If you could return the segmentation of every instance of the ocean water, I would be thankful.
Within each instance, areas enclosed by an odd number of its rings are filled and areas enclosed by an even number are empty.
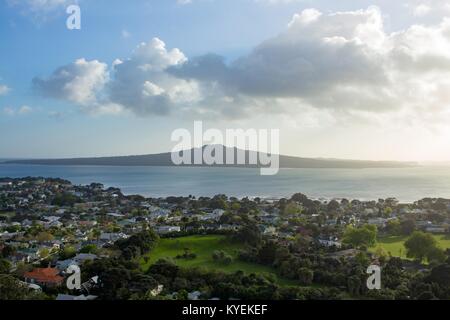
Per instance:
[[[192,195],[197,196],[212,196],[219,193],[238,197],[288,197],[297,192],[301,192],[313,198],[342,198],[368,200],[390,197],[395,197],[404,202],[412,202],[425,197],[437,197],[450,198],[450,167],[422,167],[386,169],[281,169],[276,176],[261,176],[259,169],[198,167],[194,168],[184,167],[120,167],[98,166],[58,166],[12,165],[0,164],[0,177],[10,177],[14,178],[29,176],[57,177],[69,180],[75,184],[88,184],[92,182],[99,182],[108,187],[112,186],[120,188],[125,194],[139,194],[151,197],[182,196]]]

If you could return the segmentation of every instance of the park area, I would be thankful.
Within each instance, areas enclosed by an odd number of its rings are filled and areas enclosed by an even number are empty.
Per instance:
[[[396,257],[400,257],[407,260],[406,253],[406,249],[404,245],[405,242],[408,238],[408,236],[383,236],[379,237],[376,245],[369,250],[374,253],[378,248],[382,248],[386,253]],[[450,248],[450,236],[446,235],[432,235],[436,240],[439,247],[444,250]]]
[[[150,266],[160,259],[170,258],[180,267],[202,267],[211,270],[216,270],[226,272],[242,271],[249,274],[252,273],[260,274],[262,273],[269,274],[276,278],[278,283],[282,285],[292,285],[297,282],[285,279],[278,276],[273,268],[254,263],[251,263],[238,260],[238,256],[239,250],[244,248],[242,244],[232,241],[225,236],[221,235],[196,235],[177,238],[166,238],[160,239],[158,245],[148,254],[141,258],[141,265],[143,270],[147,270]],[[213,255],[215,251],[222,251],[231,257],[232,261],[228,263],[220,260],[213,259]],[[195,258],[179,258],[187,252],[195,254]]]

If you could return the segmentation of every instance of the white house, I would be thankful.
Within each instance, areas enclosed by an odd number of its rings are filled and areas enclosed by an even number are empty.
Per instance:
[[[180,232],[181,230],[182,229],[178,226],[160,226],[156,227],[156,232],[160,234],[165,234],[175,232]]]

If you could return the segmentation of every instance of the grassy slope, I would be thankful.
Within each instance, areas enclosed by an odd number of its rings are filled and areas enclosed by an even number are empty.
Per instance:
[[[382,237],[378,239],[378,244],[374,247],[370,249],[371,253],[375,251],[377,247],[382,247],[386,252],[390,252],[392,256],[401,257],[406,259],[406,250],[403,243],[407,240],[408,236],[389,236],[387,237]],[[437,240],[440,247],[444,249],[450,248],[450,237],[443,235],[433,235]]]
[[[15,212],[0,212],[0,216],[2,217],[9,218],[13,218],[15,216]]]
[[[238,251],[242,248],[242,245],[228,240],[225,236],[215,235],[207,235],[205,236],[193,236],[171,239],[161,239],[157,247],[148,255],[149,259],[147,263],[141,258],[141,267],[145,270],[159,259],[166,258],[172,258],[180,267],[203,267],[215,270],[220,270],[226,272],[234,272],[240,270],[249,273],[267,273],[275,275],[279,283],[283,285],[295,285],[296,282],[278,277],[272,268],[257,264],[240,261],[237,258]],[[233,262],[228,265],[212,260],[212,254],[216,250],[223,250],[234,258]],[[176,256],[184,253],[184,248],[188,248],[198,256],[194,259],[190,260],[184,259],[175,259]]]

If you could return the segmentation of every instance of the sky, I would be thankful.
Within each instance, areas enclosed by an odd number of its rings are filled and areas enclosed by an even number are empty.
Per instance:
[[[450,4],[445,0],[332,0],[132,0],[0,0],[0,158],[45,158],[143,154],[165,152],[172,149],[171,133],[178,128],[192,129],[195,120],[202,120],[205,128],[280,129],[280,153],[294,156],[375,160],[450,161]],[[69,30],[66,25],[68,5],[77,4],[81,10],[81,30]]]

